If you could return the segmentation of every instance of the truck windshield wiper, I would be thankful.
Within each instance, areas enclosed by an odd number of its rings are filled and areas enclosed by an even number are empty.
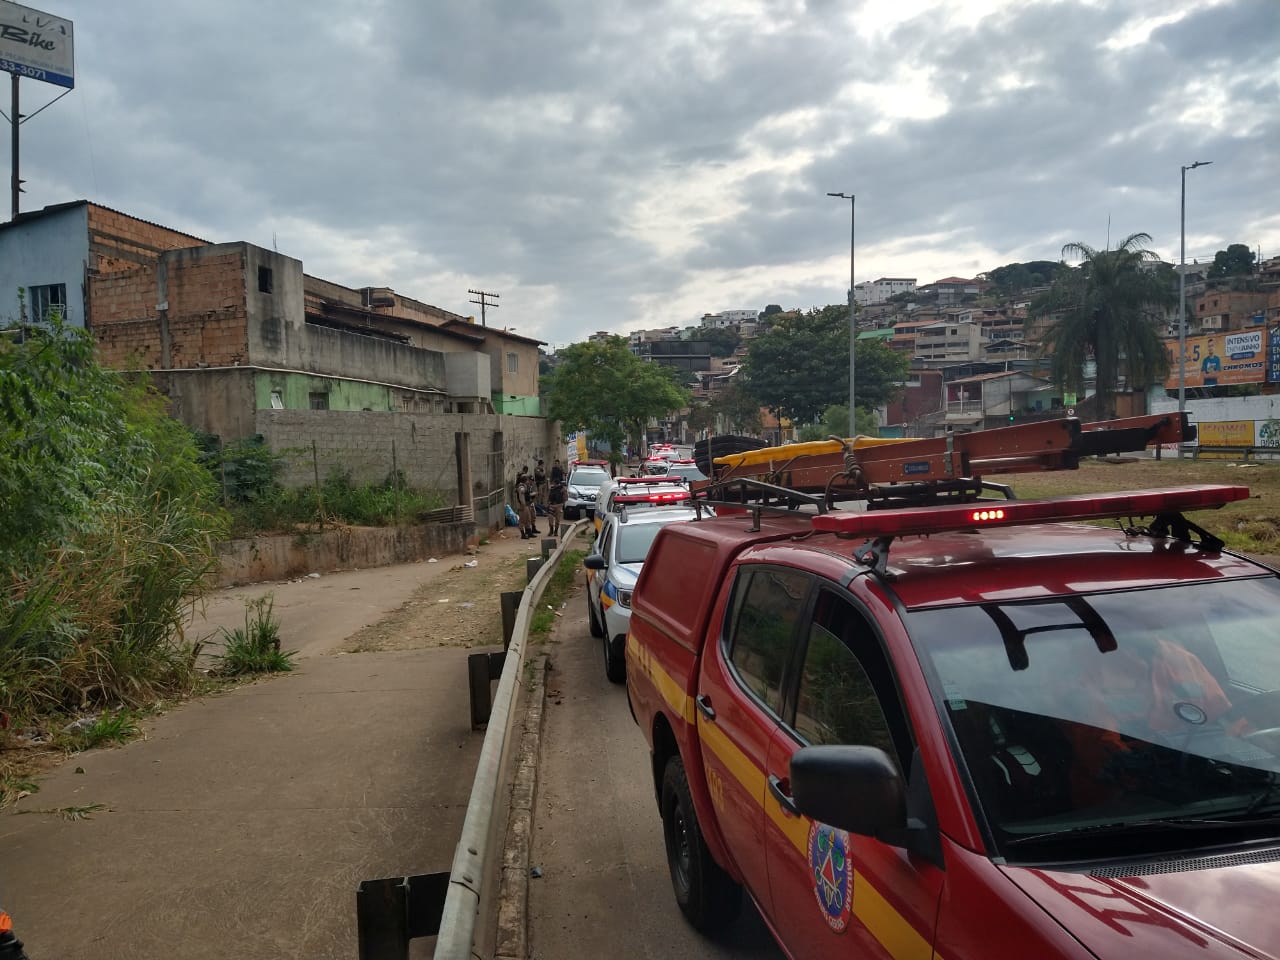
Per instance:
[[[1265,825],[1280,828],[1280,821],[1273,817],[1251,818],[1242,817],[1238,819],[1165,818],[1084,825],[1057,831],[1014,837],[1005,841],[1005,845],[1012,846],[1056,839],[1074,839],[1140,832],[1171,832],[1226,829]]]

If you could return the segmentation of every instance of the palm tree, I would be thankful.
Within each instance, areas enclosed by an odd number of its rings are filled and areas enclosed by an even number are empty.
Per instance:
[[[1092,357],[1096,365],[1096,391],[1100,418],[1114,417],[1114,393],[1122,375],[1129,387],[1144,387],[1163,378],[1168,372],[1168,358],[1158,328],[1177,296],[1148,264],[1158,263],[1158,257],[1144,245],[1152,239],[1147,233],[1135,233],[1125,238],[1115,249],[1097,250],[1079,241],[1062,247],[1062,259],[1081,259],[1079,267],[1061,267],[1050,290],[1031,304],[1030,318],[1048,316],[1054,319],[1041,347],[1051,354],[1050,378],[1064,389],[1083,392],[1084,363]]]

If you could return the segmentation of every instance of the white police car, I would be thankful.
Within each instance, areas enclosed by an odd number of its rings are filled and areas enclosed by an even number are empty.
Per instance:
[[[682,506],[659,506],[628,511],[624,506],[620,511],[604,514],[603,527],[584,563],[587,570],[587,595],[588,617],[591,636],[603,639],[606,676],[614,683],[625,682],[625,662],[624,651],[631,610],[631,594],[650,547],[660,530],[669,524],[693,519],[698,515],[693,508]]]

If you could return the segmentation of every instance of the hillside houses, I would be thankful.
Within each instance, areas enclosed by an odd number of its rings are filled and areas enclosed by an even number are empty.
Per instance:
[[[1043,345],[1054,320],[1046,316],[1030,318],[1031,303],[1048,287],[1033,287],[1007,295],[980,278],[948,277],[919,286],[909,278],[887,278],[858,285],[858,343],[880,342],[910,357],[911,371],[898,399],[880,411],[883,435],[923,435],[1004,425],[1014,420],[1062,416],[1068,409],[1092,417],[1092,363],[1085,368],[1086,390],[1080,395],[1066,394],[1048,381]],[[1193,398],[1222,395],[1225,387],[1247,383],[1266,394],[1280,387],[1280,263],[1280,256],[1259,264],[1252,276],[1210,279],[1207,264],[1187,264],[1187,388]],[[657,339],[696,339],[702,330],[732,327],[743,340],[732,358],[712,357],[705,369],[698,369],[693,390],[696,400],[708,401],[736,379],[752,338],[766,331],[776,316],[747,316],[748,310],[705,314],[699,327],[639,331],[632,335],[633,350],[650,354],[641,344]],[[1177,391],[1177,308],[1155,322],[1169,345],[1172,373],[1166,384],[1117,384],[1116,416],[1139,415],[1150,409],[1149,397]],[[1261,345],[1261,354],[1216,378],[1201,374],[1199,356],[1224,352],[1229,336],[1237,354],[1248,345]],[[1260,335],[1246,341],[1234,338],[1252,331]]]

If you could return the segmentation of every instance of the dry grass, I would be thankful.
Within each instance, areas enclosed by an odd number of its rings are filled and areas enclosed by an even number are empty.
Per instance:
[[[1189,515],[1199,524],[1223,539],[1230,548],[1250,554],[1276,559],[1280,552],[1280,464],[1264,463],[1244,466],[1225,461],[1200,461],[1169,459],[1123,458],[1117,461],[1085,461],[1078,470],[988,477],[991,481],[1008,483],[1021,499],[1198,484],[1222,484],[1246,486],[1252,491],[1249,499],[1226,505],[1218,510],[1198,511]]]

